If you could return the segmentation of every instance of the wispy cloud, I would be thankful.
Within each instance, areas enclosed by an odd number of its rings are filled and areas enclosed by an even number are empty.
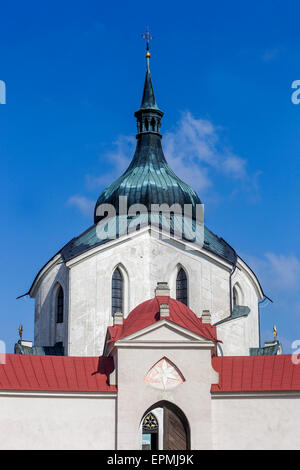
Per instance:
[[[280,288],[293,288],[300,284],[300,262],[296,256],[292,255],[277,255],[273,253],[266,253],[266,257],[268,261],[269,265],[269,273],[272,278],[275,285]]]
[[[82,196],[77,195],[70,197],[67,202],[68,206],[77,208],[81,213],[83,215],[90,218],[92,217],[93,211],[95,205],[95,201],[89,199],[83,196]]]
[[[268,340],[272,340],[272,332],[270,327],[275,323],[278,328],[278,339],[282,343],[284,354],[292,353],[291,345],[294,340],[299,338],[299,322],[300,300],[300,259],[294,254],[285,254],[281,253],[267,252],[262,257],[246,256],[241,256],[246,260],[257,275],[262,285],[265,292],[273,301],[273,303],[265,302],[261,305],[261,320],[264,326],[261,335],[262,341]]]
[[[164,151],[170,165],[179,175],[194,187],[197,191],[204,191],[213,185],[213,176],[212,171],[217,171],[236,179],[244,179],[246,176],[246,160],[234,154],[223,146],[220,138],[221,128],[214,125],[211,121],[203,119],[197,119],[188,111],[182,113],[181,118],[175,127],[174,131],[167,133],[164,140]]]
[[[210,120],[196,118],[187,110],[182,115],[172,131],[165,134],[163,144],[165,155],[171,168],[181,179],[192,186],[201,196],[209,194],[211,199],[218,200],[218,195],[214,188],[214,182],[217,174],[236,181],[231,197],[241,190],[251,191],[251,197],[257,193],[258,185],[257,181],[259,172],[252,176],[247,170],[247,160],[235,154],[222,143],[222,128],[214,125]],[[101,190],[121,175],[128,166],[135,150],[136,140],[133,136],[121,136],[113,143],[112,150],[100,158],[110,165],[110,170],[98,176],[86,175],[86,186],[89,191]],[[74,195],[71,199],[71,205],[76,206],[83,213],[88,212],[86,198]]]
[[[101,188],[105,187],[120,176],[125,170],[128,166],[131,160],[134,153],[136,141],[135,137],[129,136],[125,136],[121,135],[112,145],[112,150],[107,153],[100,158],[105,160],[106,164],[108,163],[112,169],[102,175],[96,176],[90,175],[86,175],[86,183],[88,188],[92,190]]]
[[[282,254],[270,253],[265,253],[264,258],[259,258],[251,256],[247,257],[251,266],[257,273],[265,285],[270,289],[285,290],[290,289],[294,289],[295,287],[300,285],[300,260],[293,254],[288,255]]]

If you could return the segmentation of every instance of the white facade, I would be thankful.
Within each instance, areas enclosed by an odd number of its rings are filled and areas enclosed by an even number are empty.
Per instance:
[[[282,449],[289,450],[300,449],[299,437],[300,425],[300,392],[278,393],[234,394],[230,396],[227,394],[212,397],[212,408],[213,412],[212,421],[213,449],[220,449],[277,450]]]
[[[217,324],[218,355],[231,356],[249,356],[249,347],[259,347],[259,322],[258,301],[263,295],[256,277],[246,264],[238,258],[235,268],[221,258],[203,249],[191,250],[188,244],[172,240],[160,240],[148,227],[140,231],[89,250],[65,263],[59,254],[45,266],[35,281],[30,293],[36,299],[35,324],[35,345],[51,346],[62,340],[68,356],[90,356],[109,355],[114,357],[115,369],[108,382],[117,387],[117,392],[100,393],[0,391],[0,423],[7,429],[0,448],[55,449],[103,449],[136,450],[142,447],[142,419],[150,411],[155,412],[159,423],[158,438],[158,449],[163,449],[167,430],[164,419],[165,407],[172,407],[183,415],[188,430],[186,436],[189,449],[299,449],[300,391],[280,392],[212,392],[212,384],[219,384],[220,376],[212,367],[212,354],[216,351],[214,342],[168,320],[168,316],[104,347],[108,326],[113,325],[112,308],[112,274],[118,266],[123,277],[124,293],[123,303],[125,319],[134,308],[146,300],[153,298],[155,288],[158,282],[168,282],[171,297],[176,297],[176,280],[179,269],[183,268],[187,276],[188,286],[188,304],[198,318],[205,309],[211,313],[211,324]],[[182,379],[172,388],[155,386],[146,379],[160,361],[166,361]],[[64,322],[57,325],[55,307],[59,285],[64,289]],[[251,309],[246,315],[224,321],[231,316],[232,289],[236,303]]]
[[[171,322],[166,318],[118,341],[111,346],[110,354],[115,358],[116,372],[111,375],[111,382],[116,381],[118,392],[50,392],[0,391],[0,427],[5,430],[0,441],[0,449],[103,449],[136,450],[141,449],[141,421],[150,408],[159,417],[159,449],[163,449],[163,421],[160,412],[161,403],[170,403],[179,408],[186,418],[189,427],[190,449],[299,449],[300,411],[300,392],[283,392],[221,393],[211,392],[211,384],[219,384],[219,375],[212,367],[211,352],[214,347],[213,342]],[[166,358],[180,373],[184,380],[172,387],[167,386],[158,388],[146,380],[148,373],[162,358]]]
[[[176,277],[180,268],[184,268],[188,281],[188,306],[200,317],[203,310],[210,310],[213,324],[230,316],[230,299],[232,287],[238,285],[241,305],[249,306],[251,312],[248,316],[220,324],[218,334],[224,342],[222,349],[224,355],[248,355],[250,347],[259,347],[259,324],[258,301],[263,295],[256,277],[242,260],[238,260],[237,267],[231,277],[232,267],[228,262],[204,249],[194,250],[187,243],[170,240],[160,240],[147,228],[130,236],[126,236],[89,250],[65,264],[59,255],[47,265],[37,278],[31,290],[31,296],[35,298],[36,305],[35,324],[35,345],[40,346],[52,346],[58,341],[63,341],[66,354],[93,356],[102,354],[107,326],[112,325],[111,304],[111,279],[116,266],[120,269],[124,282],[124,312],[125,318],[132,309],[142,302],[152,297],[157,282],[162,281],[168,282],[171,290],[171,297],[176,298]],[[58,333],[55,321],[55,289],[59,282],[65,292],[65,306],[64,325],[57,325],[62,329]]]
[[[35,302],[34,347],[20,340],[14,350],[21,354],[0,365],[0,449],[105,449],[132,450],[141,449],[144,435],[150,437],[151,449],[299,449],[300,413],[300,373],[289,357],[275,361],[269,355],[265,372],[265,357],[249,357],[249,349],[260,347],[259,301],[264,295],[258,280],[252,271],[226,242],[208,230],[204,234],[204,246],[171,237],[162,239],[154,225],[145,227],[141,222],[142,229],[101,244],[94,232],[94,226],[68,244],[44,266],[35,279],[29,293]],[[176,176],[166,162],[161,145],[160,125],[163,114],[156,103],[149,66],[150,53],[147,47],[147,68],[142,102],[135,114],[137,121],[137,147],[131,164],[118,180],[103,191],[96,203],[94,222],[98,223],[108,210],[98,212],[102,203],[113,205],[114,211],[110,220],[116,228],[116,220],[124,222],[120,199],[126,195],[134,206],[142,204],[146,212],[157,205],[156,215],[160,214],[162,202],[167,201],[173,213],[172,224],[175,233],[186,219],[181,217],[181,208],[191,207],[192,224],[187,224],[191,234],[201,202],[195,191]],[[138,309],[128,318],[133,309],[153,296],[158,283],[155,300],[147,303],[156,310]],[[156,417],[155,437],[144,423],[150,412]],[[50,355],[44,347],[55,347],[49,351],[61,357],[31,357],[37,352]],[[89,361],[98,363],[98,367],[88,370]],[[279,352],[274,340],[272,352]],[[255,371],[261,380],[252,380]]]
[[[32,392],[13,392],[0,390],[0,420],[1,430],[0,448],[9,450],[14,449],[33,449],[37,450],[50,449],[92,449],[115,449],[115,412],[116,394],[86,393]]]

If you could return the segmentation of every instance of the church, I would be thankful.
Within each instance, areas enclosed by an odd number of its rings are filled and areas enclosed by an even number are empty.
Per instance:
[[[197,218],[197,208],[202,203],[195,191],[170,169],[163,152],[161,126],[163,115],[156,101],[150,70],[149,36],[147,36],[146,73],[141,104],[135,115],[137,123],[136,149],[128,169],[100,195],[95,205],[94,224],[59,250],[37,274],[28,292],[35,302],[34,327],[34,343],[21,338],[16,344],[14,354],[6,354],[5,364],[0,364],[0,425],[2,432],[1,449],[113,449],[117,450],[274,449],[299,449],[300,407],[300,367],[291,355],[284,355],[276,336],[263,346],[260,342],[259,304],[266,298],[257,276],[232,247]],[[183,220],[180,212],[186,207],[190,208],[190,229],[199,224],[202,232],[202,242],[195,244],[189,235],[177,236]],[[167,234],[161,215],[161,206],[172,208],[169,220],[171,228]],[[128,211],[124,216],[122,205],[125,197]],[[156,217],[148,217],[153,209]]]

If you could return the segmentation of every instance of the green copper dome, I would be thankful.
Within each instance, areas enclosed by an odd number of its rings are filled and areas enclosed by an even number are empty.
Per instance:
[[[199,198],[193,189],[178,178],[168,165],[165,158],[162,150],[161,141],[159,136],[149,132],[142,135],[138,139],[137,146],[133,160],[124,174],[107,188],[101,195],[96,203],[95,214],[95,224],[97,221],[96,210],[99,205],[105,203],[112,204],[116,210],[116,214],[118,214],[119,204],[119,196],[127,196],[127,206],[137,203],[146,205],[148,212],[151,208],[151,204],[161,204],[165,203],[170,206],[176,203],[180,204],[183,208],[183,204],[192,204],[194,208],[196,205],[201,203]]]
[[[96,214],[98,206],[104,204],[110,204],[114,206],[117,216],[119,213],[119,196],[127,196],[127,205],[128,207],[134,204],[144,204],[149,212],[151,208],[151,204],[167,204],[171,206],[174,204],[180,204],[183,210],[184,203],[193,205],[193,214],[196,204],[201,204],[199,197],[191,187],[178,178],[168,165],[162,150],[160,128],[160,123],[163,113],[157,106],[152,83],[149,65],[149,59],[147,59],[147,67],[142,102],[139,109],[135,114],[138,129],[136,150],[133,159],[124,174],[104,190],[98,199],[95,207],[94,218],[96,224],[99,220]]]

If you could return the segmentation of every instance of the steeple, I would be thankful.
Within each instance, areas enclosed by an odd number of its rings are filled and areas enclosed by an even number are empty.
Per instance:
[[[143,36],[146,40],[146,53],[145,55],[147,63],[146,66],[146,73],[143,94],[141,105],[139,109],[135,112],[135,116],[137,119],[137,132],[138,130],[137,138],[139,138],[141,134],[150,133],[159,135],[161,138],[160,132],[161,120],[163,113],[158,107],[156,101],[152,81],[150,69],[150,60],[151,56],[149,48],[149,42],[152,38],[149,33],[148,28],[146,32]]]
[[[134,156],[128,168],[118,179],[105,189],[96,202],[94,220],[96,224],[103,217],[97,216],[97,208],[102,204],[112,204],[116,211],[116,215],[120,214],[119,196],[127,196],[127,207],[137,203],[145,205],[150,215],[152,204],[167,204],[171,207],[175,203],[184,207],[184,204],[191,204],[194,212],[197,204],[202,203],[194,190],[177,177],[168,165],[163,152],[160,131],[161,120],[163,113],[157,106],[152,83],[149,64],[151,55],[149,49],[149,41],[151,37],[148,30],[143,37],[147,40],[146,59],[146,74],[141,107],[134,113],[137,120],[137,143]]]
[[[158,110],[158,106],[157,105],[153,88],[151,74],[149,64],[149,60],[147,57],[147,66],[145,80],[143,94],[142,100],[141,104],[140,109],[153,109]]]

